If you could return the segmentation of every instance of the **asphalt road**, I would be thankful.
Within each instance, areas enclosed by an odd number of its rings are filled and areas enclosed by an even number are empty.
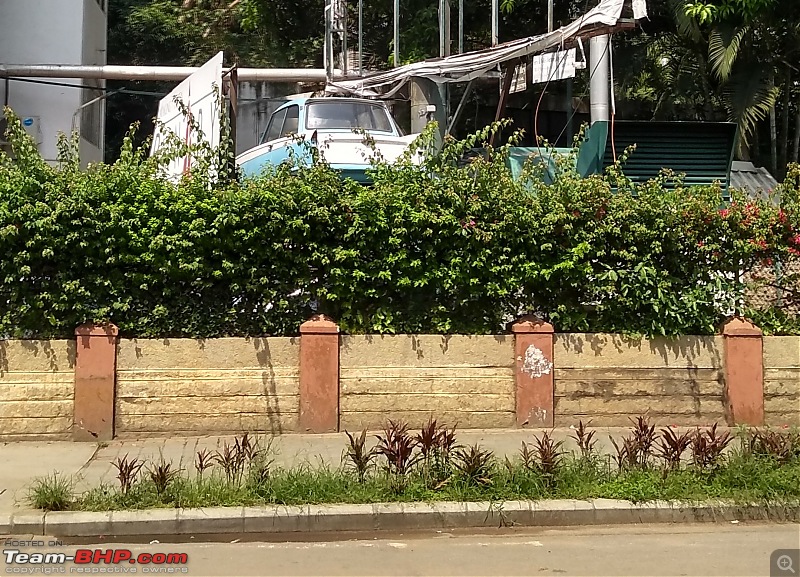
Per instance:
[[[131,548],[134,558],[141,552],[188,553],[187,571],[168,573],[202,576],[366,576],[370,575],[391,576],[568,575],[661,576],[770,576],[770,555],[777,549],[800,549],[800,524],[653,525],[505,530],[476,534],[433,532],[400,535],[352,536],[342,534],[311,542],[248,541],[202,542],[191,540],[187,543],[114,543],[103,540],[46,549],[75,551],[76,547]],[[144,574],[144,565],[124,565],[109,569],[138,569],[137,574]],[[789,577],[792,572],[775,570],[771,574]],[[793,565],[793,569],[800,575],[800,567]]]

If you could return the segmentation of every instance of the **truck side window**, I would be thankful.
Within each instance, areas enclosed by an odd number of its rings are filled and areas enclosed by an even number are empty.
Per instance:
[[[287,108],[286,115],[281,133],[281,137],[287,137],[298,133],[299,111],[299,106],[291,106]]]
[[[272,116],[264,136],[262,139],[262,143],[268,142],[279,139],[286,115],[286,109],[282,109],[274,113]]]

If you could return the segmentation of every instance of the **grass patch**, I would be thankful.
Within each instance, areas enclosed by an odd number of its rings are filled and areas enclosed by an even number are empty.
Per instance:
[[[49,511],[62,511],[70,509],[73,505],[77,504],[74,497],[74,484],[71,478],[65,477],[56,472],[49,475],[35,479],[30,488],[28,494],[28,500],[33,507]]]
[[[455,440],[455,432],[431,423],[418,435],[413,435],[403,423],[389,423],[373,449],[365,445],[365,434],[346,436],[350,445],[340,466],[304,465],[292,468],[273,467],[270,444],[248,435],[214,453],[198,452],[194,470],[175,469],[161,458],[149,464],[123,457],[115,462],[118,484],[104,484],[76,496],[70,481],[55,474],[35,481],[29,494],[32,506],[49,510],[73,509],[90,511],[174,507],[181,508],[281,504],[285,505],[433,501],[480,501],[611,498],[639,502],[666,500],[693,502],[711,499],[727,499],[737,503],[800,504],[800,434],[796,431],[740,430],[738,446],[714,428],[693,432],[692,441],[678,442],[669,428],[657,433],[645,422],[638,419],[630,437],[617,444],[617,455],[599,455],[582,425],[575,436],[579,451],[566,452],[545,433],[524,444],[516,457],[502,460],[480,446],[462,447]]]

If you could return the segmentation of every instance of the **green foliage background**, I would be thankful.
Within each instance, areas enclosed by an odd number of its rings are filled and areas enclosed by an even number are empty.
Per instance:
[[[637,332],[647,334],[707,334],[715,332],[728,313],[742,311],[744,284],[735,273],[771,259],[791,259],[800,254],[799,170],[795,167],[780,191],[782,205],[739,200],[721,211],[719,188],[666,187],[668,178],[633,187],[616,167],[603,177],[581,178],[566,165],[553,186],[533,178],[515,181],[505,165],[505,147],[463,165],[464,153],[485,141],[492,127],[461,142],[449,142],[441,153],[430,153],[431,131],[418,142],[429,153],[420,168],[409,160],[394,166],[375,165],[373,187],[342,181],[323,161],[308,167],[287,165],[243,184],[209,181],[206,163],[194,162],[195,172],[174,184],[159,176],[160,159],[151,159],[128,138],[117,163],[80,169],[64,142],[64,162],[56,169],[45,164],[14,118],[10,128],[14,158],[0,156],[0,335],[22,337],[69,337],[82,322],[111,320],[129,337],[204,337],[296,334],[300,324],[316,311],[332,315],[346,332],[496,333],[520,313],[533,312],[551,320],[559,331]]]

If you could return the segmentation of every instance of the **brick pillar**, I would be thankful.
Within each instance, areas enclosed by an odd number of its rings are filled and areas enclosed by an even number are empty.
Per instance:
[[[515,339],[516,418],[518,426],[543,427],[554,427],[554,329],[552,325],[534,317],[523,317],[511,326]]]
[[[325,315],[317,315],[300,326],[300,400],[299,427],[300,431],[315,433],[338,432],[339,426],[339,326]]]
[[[763,425],[764,417],[763,332],[752,323],[743,319],[735,318],[726,323],[723,329],[724,343],[724,365],[726,412],[731,425],[744,424],[754,426]]]
[[[72,438],[76,441],[99,441],[112,440],[114,433],[114,421],[117,347],[118,339],[118,328],[112,324],[105,325],[85,324],[75,329],[76,341],[76,359],[75,368],[73,425]]]

